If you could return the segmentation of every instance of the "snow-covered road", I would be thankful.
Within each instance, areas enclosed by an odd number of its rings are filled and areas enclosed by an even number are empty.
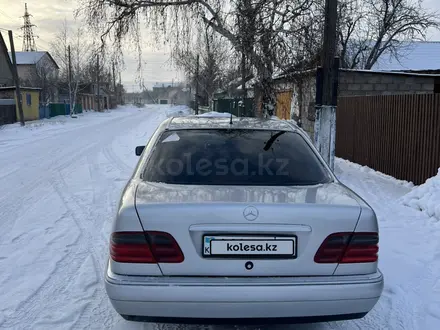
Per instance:
[[[145,109],[123,108],[107,113],[88,113],[76,119],[62,117],[30,124],[23,129],[16,125],[0,128],[0,329],[7,329],[168,329],[226,329],[226,327],[206,327],[141,324],[124,321],[113,310],[105,294],[102,278],[107,250],[108,235],[119,195],[137,160],[134,154],[134,147],[145,142],[168,113],[180,110],[161,106],[149,106]],[[340,179],[367,200],[375,209],[380,221],[381,238],[380,247],[380,266],[385,275],[386,284],[382,298],[373,311],[362,320],[309,325],[293,326],[289,329],[440,329],[440,223],[429,218],[420,211],[403,206],[398,200],[411,190],[411,186],[338,159],[336,173]],[[285,326],[259,327],[281,330],[290,328]],[[256,327],[241,327],[237,329],[250,329]]]

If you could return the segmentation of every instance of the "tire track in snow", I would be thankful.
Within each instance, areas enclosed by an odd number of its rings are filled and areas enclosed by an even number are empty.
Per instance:
[[[63,297],[64,286],[60,287],[60,283],[68,284],[75,276],[77,272],[88,256],[88,246],[87,242],[84,238],[84,229],[79,223],[73,209],[69,206],[70,202],[62,191],[62,187],[56,180],[52,179],[51,183],[59,197],[60,197],[67,209],[68,217],[72,219],[78,228],[79,234],[74,243],[66,247],[68,251],[56,265],[54,270],[43,284],[34,293],[27,301],[22,303],[15,311],[14,316],[11,320],[8,320],[7,325],[12,328],[19,324],[21,320],[25,319],[33,324],[36,319],[42,315],[40,310],[41,306],[56,302],[57,304],[57,300]]]
[[[44,168],[44,161],[40,167],[44,169],[38,173],[47,174],[39,177],[34,176],[35,180],[29,180],[26,184],[15,189],[9,197],[14,197],[25,191],[27,196],[34,197],[33,188],[40,186],[44,182],[50,182],[57,194],[63,201],[68,210],[68,214],[75,220],[81,234],[77,238],[76,242],[67,247],[70,251],[57,262],[54,272],[49,276],[27,301],[19,303],[11,317],[5,321],[5,325],[9,328],[19,327],[25,319],[27,324],[34,324],[35,320],[42,316],[40,310],[46,304],[62,297],[63,289],[60,285],[62,283],[68,283],[82,264],[88,253],[87,241],[91,242],[94,237],[83,234],[86,228],[82,227],[77,215],[81,207],[75,207],[74,201],[76,197],[68,194],[69,188],[65,181],[59,178],[59,172],[64,169],[70,164],[74,165],[76,160],[84,155],[89,154],[94,150],[98,150],[99,145],[105,144],[106,140],[104,135],[96,141],[91,143],[88,140],[86,146],[79,149],[66,149],[60,148],[65,152],[53,153],[57,156],[51,159],[51,163],[57,166],[50,168]],[[23,203],[17,205],[5,204],[4,199],[0,205],[0,209],[13,218],[14,213],[12,210],[16,212]],[[100,273],[96,269],[99,266],[95,266],[95,272],[97,277],[101,278]],[[2,233],[9,232],[5,226],[1,226]],[[123,121],[128,123],[133,121],[133,117]],[[53,173],[57,173],[58,180],[53,178]],[[103,308],[102,312],[108,314],[108,309]],[[12,228],[16,223],[12,223],[8,227]],[[95,259],[94,264],[100,261]],[[109,314],[108,320],[112,319]],[[43,158],[49,156],[46,154]],[[101,264],[99,267],[104,268]],[[117,126],[121,126],[119,122]]]
[[[36,197],[31,193],[36,189],[48,181],[50,175],[42,175],[38,177],[30,175],[36,179],[26,181],[26,183],[22,185],[15,185],[11,186],[6,196],[0,200],[0,214],[4,214],[13,219],[14,219],[17,212],[26,207],[26,199],[23,198],[23,191],[27,192],[25,196]],[[52,159],[52,163],[58,165],[52,168],[46,168],[42,165],[42,169],[38,172],[43,173],[47,171],[50,173],[58,173],[69,164],[97,146],[100,142],[95,142],[82,149],[81,149],[76,152],[68,152]],[[15,220],[11,221],[2,221],[0,224],[0,237],[1,241],[5,241],[6,234],[15,226]],[[38,165],[39,160],[35,160]],[[45,164],[44,163],[41,159],[41,164]],[[54,154],[57,154],[55,149]],[[32,204],[36,202],[34,200]],[[4,220],[6,217],[2,217]],[[13,199],[14,203],[11,202]]]
[[[84,141],[79,149],[69,141],[68,148],[64,145],[59,144],[54,146],[50,143],[50,154],[40,152],[40,149],[31,149],[31,154],[27,156],[32,157],[32,164],[36,167],[32,172],[27,168],[23,172],[24,176],[21,180],[23,185],[17,185],[16,179],[10,184],[0,182],[0,183],[8,187],[8,193],[4,196],[0,197],[0,241],[7,241],[9,231],[15,226],[16,213],[20,210],[27,207],[23,199],[23,191],[25,191],[26,195],[30,195],[38,187],[45,182],[52,173],[62,171],[68,164],[74,164],[76,160],[89,153],[93,150],[99,150],[99,146],[106,145],[109,141],[108,137],[104,134],[100,134],[100,130],[96,129],[94,134],[99,138],[92,141],[83,136]],[[116,118],[118,122],[111,122],[110,125],[114,125],[116,130],[126,124],[130,124],[137,119],[145,120],[145,113],[136,113],[122,118]],[[2,215],[6,215],[13,221],[1,221],[7,217]],[[82,126],[78,128],[89,129],[88,126]],[[63,133],[71,133],[77,130],[71,130]],[[96,123],[90,126],[91,127],[99,127]],[[147,118],[151,117],[152,113],[148,113]],[[106,130],[109,129],[107,125]],[[37,172],[40,176],[36,175]]]

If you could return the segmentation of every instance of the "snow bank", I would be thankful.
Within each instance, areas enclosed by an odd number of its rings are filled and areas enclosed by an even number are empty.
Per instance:
[[[440,221],[440,167],[437,175],[429,179],[422,185],[416,187],[410,192],[406,195],[401,198],[401,203],[404,205],[423,212],[430,217],[434,217],[436,220]]]
[[[222,113],[213,111],[202,114],[196,116],[203,117],[225,117],[229,118],[231,117],[231,113]],[[237,117],[234,115],[232,115],[232,117]]]
[[[393,181],[393,183],[409,188],[414,188],[414,183],[403,180],[399,180],[389,175],[376,171],[372,169],[367,166],[363,166],[355,163],[353,163],[347,160],[339,158],[335,158],[335,163],[341,165],[350,167],[364,173],[368,173],[373,174],[383,179]]]

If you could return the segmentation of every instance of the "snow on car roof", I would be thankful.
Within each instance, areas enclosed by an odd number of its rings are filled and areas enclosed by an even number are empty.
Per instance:
[[[194,116],[176,117],[170,118],[168,124],[167,129],[171,130],[182,129],[214,129],[218,128],[220,129],[225,128],[254,129],[277,130],[293,131],[297,128],[295,125],[289,122],[277,119],[265,119],[242,117],[232,117],[232,126],[230,123],[231,118],[230,115],[226,117],[210,116],[200,116],[192,115]]]

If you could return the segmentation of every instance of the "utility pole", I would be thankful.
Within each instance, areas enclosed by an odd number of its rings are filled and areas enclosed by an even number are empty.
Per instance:
[[[335,64],[339,61],[335,61],[337,37],[337,21],[338,17],[337,8],[337,0],[326,0],[325,5],[325,16],[324,39],[322,55],[322,67],[318,69],[317,78],[316,113],[315,114],[315,145],[332,170],[334,169],[334,164],[336,121],[336,105],[337,95],[335,98],[335,93],[337,93],[337,83],[335,83],[339,69]]]
[[[242,55],[241,63],[242,87],[242,106],[238,108],[239,113],[238,111],[239,116],[243,116],[245,111],[245,103],[247,94],[246,87],[246,58],[245,53],[243,48]],[[242,112],[241,110],[243,110],[243,114]]]
[[[100,72],[99,59],[99,55],[97,55],[97,101],[98,111],[101,111],[100,104]]]
[[[199,94],[199,55],[197,55],[196,73],[196,84],[195,101],[195,114],[198,115],[199,106],[198,102],[199,102],[198,98]]]
[[[331,105],[332,99],[332,80],[333,72],[332,72],[334,60],[336,53],[336,47],[337,37],[336,33],[337,29],[337,21],[338,17],[337,8],[337,0],[326,0],[325,9],[325,18],[324,39],[322,59],[323,75],[323,96],[322,100],[324,105]]]
[[[72,115],[74,109],[72,109],[73,105],[72,91],[72,74],[71,55],[71,48],[69,44],[68,46],[68,77],[69,95],[70,113],[70,115]]]
[[[16,57],[14,43],[13,38],[13,34],[11,30],[9,30],[8,33],[10,42],[12,59],[13,69],[13,76],[15,84],[15,89],[17,102],[18,104],[19,114],[21,126],[25,125],[23,109],[22,104],[22,99],[21,95],[19,79],[18,75]]]
[[[115,64],[116,63],[112,62],[112,66],[113,82],[113,91],[115,96],[117,96],[116,89],[116,84],[115,69]],[[118,100],[117,101],[116,99],[117,103],[119,103]]]
[[[123,104],[124,104],[124,101],[122,97],[122,86],[121,73],[119,70],[119,88],[118,90],[120,103]]]

